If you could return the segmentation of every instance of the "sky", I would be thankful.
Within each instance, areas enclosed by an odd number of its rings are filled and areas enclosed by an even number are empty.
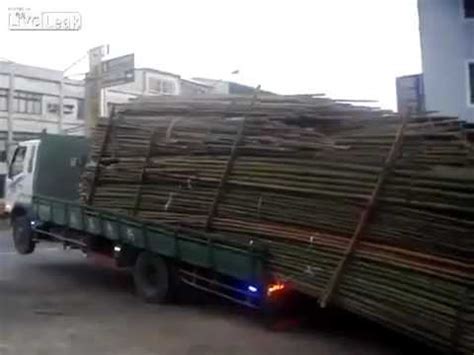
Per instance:
[[[382,108],[396,109],[395,77],[422,72],[416,0],[220,0],[91,1],[61,1],[53,0],[17,1],[6,0],[0,7],[0,59],[6,59],[25,64],[63,70],[85,55],[90,48],[104,44],[110,44],[109,58],[134,52],[136,67],[150,67],[179,74],[184,78],[201,77],[235,81],[252,86],[261,85],[263,89],[283,94],[323,93],[337,99],[362,99],[377,100]],[[78,31],[9,31],[8,26],[8,8],[21,6],[36,11],[78,11],[82,17],[82,28]],[[66,73],[71,76],[87,71],[87,61],[83,60]],[[239,74],[230,74],[237,69]]]

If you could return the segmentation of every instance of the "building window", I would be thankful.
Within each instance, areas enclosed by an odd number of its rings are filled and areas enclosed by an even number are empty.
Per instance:
[[[175,83],[172,81],[167,80],[163,80],[162,83],[162,90],[164,94],[174,94],[175,92]]]
[[[8,111],[8,90],[6,89],[0,89],[0,111]]]
[[[47,109],[49,113],[53,113],[58,114],[59,112],[59,106],[61,105],[54,103],[48,103],[47,105]],[[74,105],[70,104],[64,104],[63,107],[63,114],[73,114],[74,112]]]
[[[152,92],[161,94],[162,90],[162,81],[159,79],[150,78],[148,82],[149,84],[149,91]]]
[[[154,78],[150,78],[148,81],[148,86],[151,93],[167,95],[174,95],[176,91],[176,87],[174,82],[170,80],[160,79]]]
[[[151,78],[148,81],[149,92],[157,93],[161,94],[161,90],[162,82],[160,79]]]
[[[50,113],[58,113],[59,111],[59,105],[54,103],[48,103],[47,106],[47,112]]]
[[[464,14],[465,18],[474,19],[474,0],[463,0]]]
[[[470,61],[472,62],[468,62],[468,78],[469,94],[468,92],[469,98],[469,103],[470,105],[474,105],[474,61]]]
[[[38,94],[19,91],[15,91],[14,96],[14,111],[18,113],[35,114],[41,114],[41,100],[42,96]]]
[[[66,104],[64,105],[63,106],[63,113],[66,114],[74,114],[74,105],[70,104]]]

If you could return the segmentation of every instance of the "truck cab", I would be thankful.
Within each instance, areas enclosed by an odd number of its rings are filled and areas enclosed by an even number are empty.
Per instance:
[[[33,196],[46,196],[72,202],[79,202],[79,183],[81,172],[88,155],[88,143],[86,138],[77,136],[52,135],[44,133],[40,139],[26,141],[19,143],[14,152],[7,174],[5,186],[5,213],[10,216],[13,233],[13,238],[16,249],[21,254],[28,254],[34,251],[35,242],[32,237],[35,220],[33,208]]]

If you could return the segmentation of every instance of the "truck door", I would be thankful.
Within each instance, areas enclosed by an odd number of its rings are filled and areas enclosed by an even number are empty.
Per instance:
[[[6,211],[10,212],[14,205],[18,203],[22,203],[27,204],[31,203],[33,188],[33,178],[36,159],[37,142],[34,141],[30,142],[23,142],[17,147],[14,153],[13,158],[9,167],[6,185]]]

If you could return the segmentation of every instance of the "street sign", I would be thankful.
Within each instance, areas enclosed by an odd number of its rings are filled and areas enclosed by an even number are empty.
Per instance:
[[[100,61],[100,59],[104,56],[108,54],[109,50],[109,45],[103,45],[92,48],[88,51],[90,58],[96,61]]]
[[[119,57],[108,60],[101,63],[101,87],[107,87],[124,84],[130,82],[134,81],[134,54],[130,54],[123,56]]]

